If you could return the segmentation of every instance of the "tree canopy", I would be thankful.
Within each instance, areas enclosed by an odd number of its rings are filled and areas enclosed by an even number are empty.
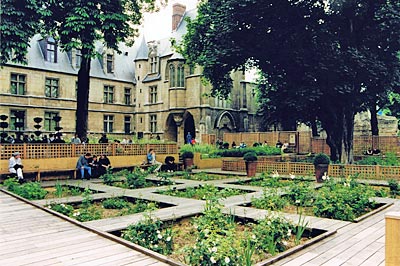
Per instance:
[[[197,17],[189,23],[188,32],[183,41],[182,52],[191,64],[200,64],[204,69],[204,76],[212,82],[214,95],[228,96],[232,83],[229,76],[230,71],[256,65],[263,72],[259,92],[261,106],[270,120],[312,122],[318,119],[327,133],[327,142],[331,149],[331,159],[352,162],[352,148],[354,117],[356,113],[366,108],[379,97],[386,97],[389,91],[399,90],[400,63],[396,56],[400,48],[400,2],[393,0],[360,0],[338,1],[306,0],[301,1],[285,0],[280,1],[234,0],[207,0],[200,4]]]
[[[140,23],[143,12],[157,9],[158,5],[165,4],[166,1],[146,0],[89,0],[85,1],[77,0],[24,0],[20,1],[4,0],[1,3],[3,17],[0,28],[2,32],[1,53],[1,64],[6,64],[9,60],[16,61],[22,61],[26,53],[30,38],[36,33],[48,34],[56,39],[61,48],[67,51],[74,49],[80,50],[82,57],[81,64],[78,74],[78,85],[76,119],[76,131],[80,137],[86,137],[88,121],[88,104],[90,80],[89,76],[91,58],[98,56],[95,46],[96,42],[100,41],[108,48],[118,51],[118,43],[122,41],[130,43],[137,32],[134,26]],[[3,32],[4,28],[8,30]]]

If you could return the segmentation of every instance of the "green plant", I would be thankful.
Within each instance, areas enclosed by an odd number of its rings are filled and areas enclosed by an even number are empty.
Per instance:
[[[44,189],[41,186],[40,182],[31,182],[25,183],[20,185],[17,180],[13,179],[15,178],[11,178],[4,181],[4,186],[10,191],[20,196],[29,200],[37,200],[44,199],[48,192]]]
[[[318,153],[320,154],[317,154],[314,158],[313,162],[314,166],[321,164],[330,164],[330,159],[328,155],[327,157],[327,155],[323,153]]]
[[[48,208],[67,216],[71,216],[74,210],[73,206],[68,204],[62,204],[64,203],[59,204],[53,203],[49,205]]]
[[[107,199],[102,202],[102,206],[107,209],[121,209],[125,208],[129,206],[129,202],[122,198],[111,198]]]
[[[251,204],[256,208],[271,210],[275,210],[275,211],[284,209],[288,204],[288,202],[285,198],[281,197],[277,190],[272,188],[273,189],[265,190],[265,188],[261,198],[253,198]]]
[[[392,196],[393,197],[397,197],[395,196],[400,195],[400,189],[399,182],[395,179],[390,179],[388,182],[389,187],[390,191],[390,193]]]
[[[257,153],[250,151],[252,152],[246,152],[248,153],[244,154],[243,159],[247,162],[253,162],[258,160],[258,158],[256,154]]]
[[[122,232],[122,237],[127,240],[140,245],[141,246],[162,254],[167,255],[172,252],[173,244],[173,237],[171,229],[163,229],[163,222],[159,220],[155,220],[148,215],[145,215],[145,219],[141,221],[136,224],[129,225],[127,229]]]
[[[194,153],[190,151],[184,151],[181,155],[183,159],[193,159],[194,157]]]
[[[126,180],[128,184],[129,188],[133,189],[142,188],[146,187],[147,183],[146,182],[146,178],[149,174],[151,170],[151,169],[146,170],[144,171],[141,169],[137,167],[132,171],[132,172],[126,175]]]
[[[300,244],[300,241],[305,230],[306,230],[309,223],[309,221],[306,222],[304,217],[300,214],[299,217],[299,219],[294,231],[295,231],[296,235],[295,240],[296,245]]]
[[[318,191],[314,204],[313,209],[314,214],[319,217],[331,218],[348,221],[354,221],[355,218],[369,211],[377,204],[369,199],[375,195],[373,190],[369,187],[358,183],[349,178],[343,183],[330,182]]]
[[[301,207],[305,207],[312,206],[315,196],[315,192],[313,188],[309,182],[305,182],[297,181],[298,182],[293,182],[289,185],[288,189],[287,196],[290,202],[298,208]]]
[[[103,179],[103,183],[107,185],[111,185],[115,182],[121,181],[120,180],[121,172],[114,174],[113,175],[112,169],[108,168],[106,173],[99,177],[102,179]],[[127,170],[124,170],[124,173],[127,174]]]

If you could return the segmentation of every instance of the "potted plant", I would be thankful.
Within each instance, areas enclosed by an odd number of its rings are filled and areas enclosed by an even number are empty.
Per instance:
[[[314,159],[313,163],[315,167],[315,171],[316,181],[319,182],[323,182],[322,176],[326,173],[328,172],[328,168],[330,163],[330,157],[323,153],[318,153],[314,158]]]
[[[193,152],[189,151],[185,151],[182,153],[182,157],[185,169],[190,168],[188,167],[192,167],[193,163],[193,160],[194,156]]]
[[[256,175],[257,166],[257,162],[258,158],[255,152],[251,151],[244,154],[243,158],[245,162],[246,168],[246,172],[248,177],[252,177]]]

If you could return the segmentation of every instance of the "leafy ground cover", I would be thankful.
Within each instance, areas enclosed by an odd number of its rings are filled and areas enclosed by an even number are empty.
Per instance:
[[[48,187],[44,188],[48,193],[46,194],[45,199],[50,199],[66,197],[74,196],[78,196],[82,195],[85,190],[84,188],[67,185],[61,184],[57,182],[55,186],[53,187]],[[92,190],[88,190],[91,194],[95,193],[99,193],[98,191]]]
[[[232,178],[233,176],[224,175],[216,174],[210,174],[203,172],[198,173],[184,172],[177,172],[175,173],[170,173],[169,176],[171,177],[183,179],[193,180],[202,181],[219,180],[228,178]]]
[[[254,198],[251,203],[253,207],[271,210],[293,212],[294,210],[298,213],[303,213],[320,217],[349,221],[353,221],[357,218],[369,212],[378,206],[376,202],[370,200],[375,194],[374,190],[369,186],[358,183],[353,179],[349,178],[341,181],[327,181],[322,188],[315,190],[309,182],[298,181],[293,183],[285,189],[284,195],[276,189],[271,189],[265,190],[261,198]]]
[[[307,224],[301,219],[295,224],[277,215],[271,215],[262,220],[254,222],[237,221],[234,216],[221,213],[222,206],[214,199],[207,202],[203,215],[192,218],[184,219],[174,223],[169,223],[154,219],[149,216],[139,223],[131,225],[125,230],[123,230],[121,236],[125,239],[170,257],[188,265],[250,265],[263,260],[302,243],[310,238],[313,234],[306,228]]]
[[[196,187],[189,187],[185,189],[179,190],[174,187],[167,190],[161,191],[157,191],[159,194],[172,196],[202,200],[206,200],[215,197],[219,199],[222,198],[226,198],[232,196],[240,195],[242,194],[249,193],[249,191],[242,190],[229,188],[219,188],[212,185],[206,184],[204,185],[200,185]]]
[[[106,199],[100,202],[94,202],[89,191],[84,191],[84,198],[81,204],[63,204],[53,203],[47,206],[49,208],[53,210],[75,219],[82,222],[121,216],[133,214],[142,212],[155,210],[159,208],[159,204],[157,203],[138,199],[134,201],[131,201],[125,198],[112,198]]]
[[[7,189],[8,190],[20,196],[29,200],[37,200],[44,199],[48,193],[49,192],[42,188],[40,182],[29,182],[21,184],[19,184],[17,180],[14,178],[10,178],[4,181],[4,185]]]

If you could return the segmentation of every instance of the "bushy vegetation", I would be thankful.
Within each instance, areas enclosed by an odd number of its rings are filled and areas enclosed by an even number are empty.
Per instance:
[[[13,178],[10,178],[4,181],[4,185],[7,189],[8,190],[26,199],[31,200],[37,200],[44,199],[48,192],[44,189],[41,186],[40,182],[31,182],[20,184],[19,184],[17,180]]]
[[[374,165],[393,166],[399,166],[400,164],[400,162],[395,153],[389,152],[384,155],[386,156],[367,156],[365,157],[361,160],[356,161],[355,164],[360,165]]]
[[[239,195],[245,193],[241,190],[229,188],[220,189],[212,185],[206,184],[204,185],[200,185],[197,187],[189,187],[183,190],[178,190],[174,187],[166,191],[159,191],[158,193],[166,195],[174,196],[178,197],[191,198],[203,200],[208,200],[212,198],[226,198],[232,196]]]

